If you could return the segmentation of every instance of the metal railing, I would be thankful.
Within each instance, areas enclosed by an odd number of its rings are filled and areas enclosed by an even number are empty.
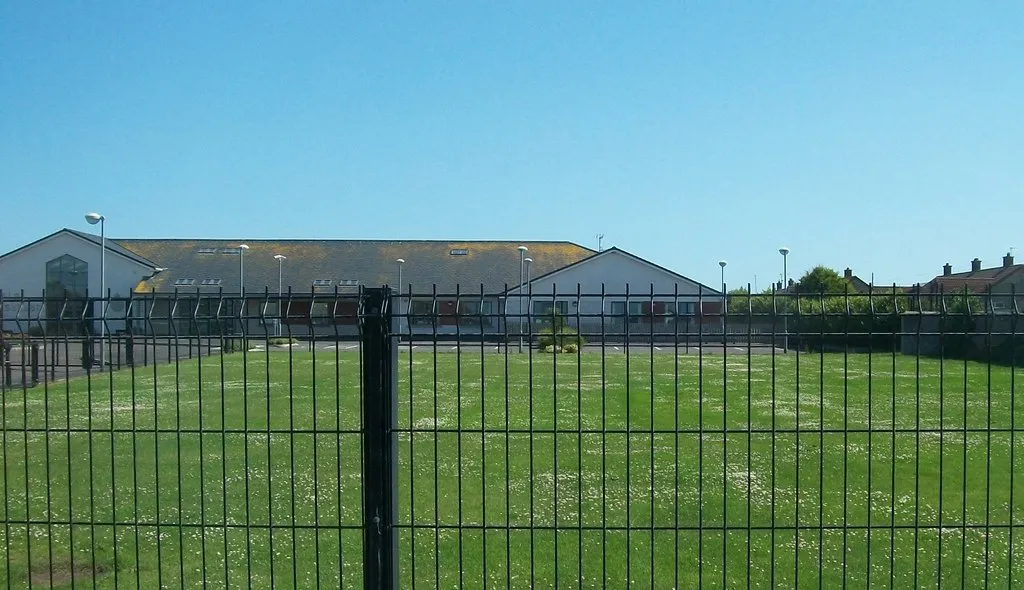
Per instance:
[[[491,294],[391,293],[385,288],[350,294],[227,295],[179,292],[126,297],[101,340],[86,306],[43,305],[42,298],[0,296],[0,309],[33,311],[3,317],[0,584],[9,587],[578,587],[1008,587],[1021,582],[1024,478],[1018,474],[1022,407],[1015,394],[1024,354],[1019,308],[992,304],[992,295],[902,293],[730,296],[724,312],[706,313],[703,294],[566,291],[529,297],[568,301],[559,315],[515,314]],[[613,302],[645,301],[641,315],[611,313]],[[75,309],[76,317],[44,317],[47,309]]]

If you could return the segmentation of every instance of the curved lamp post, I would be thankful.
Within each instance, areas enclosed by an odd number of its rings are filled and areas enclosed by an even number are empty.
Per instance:
[[[783,258],[783,288],[788,290],[788,277],[787,260],[790,249],[787,247],[780,247],[779,252]],[[784,353],[788,353],[788,315],[784,315],[784,338],[783,342],[784,346]]]
[[[282,310],[283,282],[283,262],[288,259],[285,255],[278,254],[273,257],[279,264],[279,275],[278,296],[277,309],[278,313],[277,326],[277,336],[281,337],[281,325],[283,318]]]
[[[728,262],[724,260],[720,260],[718,264],[721,270],[721,281],[720,281],[722,296],[722,308],[721,310],[722,318],[723,339],[724,338],[726,309],[727,305],[727,298],[726,287],[724,277],[724,273]]]
[[[93,212],[85,214],[85,219],[89,224],[94,225],[99,224],[101,232],[101,248],[100,271],[100,297],[101,303],[100,322],[100,370],[102,371],[105,366],[105,353],[104,349],[105,329],[105,315],[106,305],[102,299],[106,297],[105,276],[105,218],[103,215]]]

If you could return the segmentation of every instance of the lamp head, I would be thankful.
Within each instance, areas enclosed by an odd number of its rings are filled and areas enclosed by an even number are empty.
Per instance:
[[[784,257],[786,256],[790,253],[790,249],[787,247],[783,247],[779,249],[780,255],[781,253]]]
[[[279,254],[277,255],[275,255],[274,258],[275,259],[279,261],[283,261],[287,259],[287,257],[283,255]]]
[[[242,251],[244,251],[249,249],[249,246],[246,244],[241,244],[237,247]]]
[[[399,258],[395,260],[400,265],[405,263],[405,260],[401,258]]]
[[[529,257],[528,257],[524,259],[525,264],[526,263],[529,264],[533,262],[533,259]]]
[[[526,246],[524,246],[520,245],[522,246],[518,246],[517,250],[522,253],[523,253],[529,250],[528,249]]]
[[[724,269],[727,265],[728,264],[727,261],[723,260],[720,260],[718,263],[719,266]]]
[[[105,219],[103,215],[93,212],[85,214],[85,218],[88,223],[94,225]]]

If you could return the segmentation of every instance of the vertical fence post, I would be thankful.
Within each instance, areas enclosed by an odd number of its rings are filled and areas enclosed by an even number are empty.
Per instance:
[[[364,589],[392,589],[398,586],[395,558],[397,551],[397,538],[392,527],[397,510],[396,475],[397,465],[393,429],[397,415],[397,399],[394,393],[397,371],[397,348],[393,341],[390,288],[365,289],[361,297],[359,319],[361,326],[362,361],[363,431],[364,440],[362,463],[363,486],[364,550],[363,555]]]

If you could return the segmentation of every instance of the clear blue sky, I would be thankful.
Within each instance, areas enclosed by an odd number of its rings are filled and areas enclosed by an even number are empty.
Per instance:
[[[709,284],[718,284],[718,259],[727,259],[729,287],[755,280],[763,288],[782,271],[778,246],[791,246],[790,274],[821,263],[884,283],[928,280],[947,260],[962,270],[975,255],[992,265],[1013,245],[1024,259],[1024,34],[1024,2],[691,2],[643,3],[458,2],[243,2],[7,2],[0,11],[0,251],[6,251],[64,226],[87,229],[81,214],[94,209],[108,216],[108,233],[124,237],[566,239],[596,248],[596,237]]]

